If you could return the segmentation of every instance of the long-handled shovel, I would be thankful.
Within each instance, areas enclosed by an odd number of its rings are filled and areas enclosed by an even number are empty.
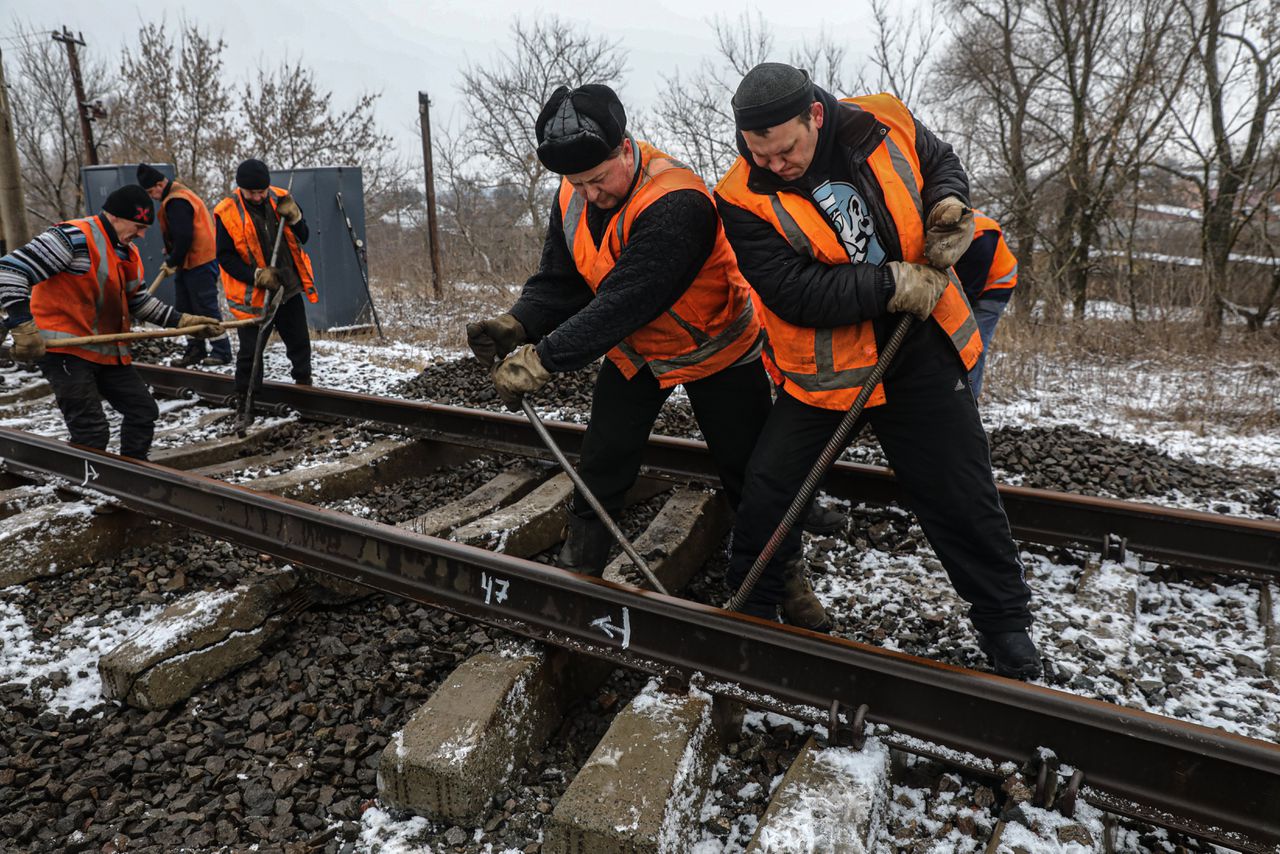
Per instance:
[[[259,333],[255,343],[254,357],[242,413],[236,430],[238,437],[244,437],[253,419],[253,400],[257,386],[262,380],[259,374],[263,369],[264,350],[271,331],[274,318],[282,299],[284,289],[282,284],[269,298],[260,321]],[[278,228],[270,260],[269,266],[275,268],[284,231],[288,224],[277,215]],[[291,173],[285,194],[290,194],[295,173]]]
[[[587,486],[581,477],[561,451],[532,406],[527,399],[521,398],[521,404],[524,412],[545,446],[551,451],[578,491],[610,532],[633,563],[657,592],[667,594],[667,591],[633,547],[624,534]]]
[[[800,489],[784,516],[758,556],[738,589],[723,607],[727,610],[739,610],[749,597],[765,568],[795,524],[800,520],[827,470],[844,449],[868,399],[880,382],[915,319],[914,315],[906,314],[901,317],[881,352],[876,363],[849,410],[844,414],[835,431],[803,482]]]

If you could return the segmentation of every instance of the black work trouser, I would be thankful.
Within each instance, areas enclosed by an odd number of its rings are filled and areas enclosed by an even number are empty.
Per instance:
[[[894,363],[885,379],[886,403],[865,410],[858,426],[869,421],[916,517],[960,596],[970,604],[970,618],[979,631],[996,632],[1024,629],[1030,625],[1029,590],[992,473],[989,448],[962,363],[936,323],[914,332],[927,337],[915,341],[905,363]],[[844,413],[808,405],[780,391],[750,462],[743,500],[736,517],[727,578],[731,593],[737,589],[785,513]],[[783,565],[801,550],[801,529],[795,526],[771,560],[743,609],[747,613],[772,619],[783,596]]]
[[[291,375],[295,382],[310,382],[312,377],[311,356],[311,345],[305,310],[306,300],[304,295],[300,292],[285,300],[279,307],[272,322],[262,334],[270,335],[272,328],[278,333],[286,348],[286,353],[291,365]],[[238,393],[247,392],[253,367],[255,349],[257,345],[261,327],[254,325],[237,327],[239,346],[236,360],[235,387]],[[259,369],[258,375],[254,379],[255,387],[261,386],[263,370]]]
[[[645,446],[659,411],[674,389],[661,387],[651,372],[643,369],[629,381],[608,358],[601,367],[595,387],[589,424],[583,442],[578,470],[586,484],[611,516],[623,508],[625,495],[637,479]],[[683,385],[714,460],[725,492],[732,506],[738,506],[748,460],[771,407],[770,385],[759,358]],[[582,517],[594,516],[587,501],[575,494],[572,511]]]
[[[221,319],[221,312],[218,300],[219,282],[219,266],[217,260],[192,268],[178,270],[175,275],[175,298],[174,307],[180,312]],[[228,334],[224,333],[214,339],[187,338],[186,350],[203,355],[211,349],[214,356],[230,360],[231,350]]]
[[[102,450],[106,450],[110,436],[109,425],[102,407],[102,399],[106,400],[123,418],[120,439],[120,455],[146,460],[149,452],[159,409],[150,391],[132,365],[103,365],[72,355],[50,351],[36,363],[51,386],[69,432],[71,442]]]

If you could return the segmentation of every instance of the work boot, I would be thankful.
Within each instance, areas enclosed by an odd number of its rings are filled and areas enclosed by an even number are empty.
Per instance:
[[[295,384],[302,386],[311,386],[313,383],[311,375],[307,375],[295,378]]]
[[[213,367],[214,366],[225,366],[231,364],[231,357],[228,355],[223,355],[213,354],[202,359],[200,363],[203,366]]]
[[[978,631],[979,647],[988,658],[997,675],[1023,680],[1039,677],[1042,672],[1040,655],[1033,641],[1026,630],[989,633]]]
[[[170,360],[170,366],[185,368],[189,367],[198,363],[204,358],[204,352],[192,348],[188,348],[178,357]]]
[[[598,577],[602,575],[613,538],[605,524],[597,516],[581,517],[569,509],[566,539],[557,558],[557,566],[579,573]]]
[[[815,498],[802,524],[803,530],[812,534],[825,535],[831,535],[843,531],[848,521],[846,515],[834,509],[823,507]]]
[[[813,590],[808,579],[807,569],[804,560],[797,557],[784,566],[784,596],[781,606],[783,617],[788,624],[818,632],[830,632],[831,624],[826,612]]]

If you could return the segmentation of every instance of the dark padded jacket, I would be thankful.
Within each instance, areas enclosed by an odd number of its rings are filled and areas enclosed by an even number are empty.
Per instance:
[[[773,225],[717,196],[716,201],[727,236],[735,252],[741,272],[771,311],[793,325],[824,329],[880,318],[895,287],[888,267],[863,262],[831,266],[798,254]],[[849,182],[858,190],[867,204],[887,261],[902,260],[895,226],[867,158],[881,143],[886,129],[872,114],[840,101],[816,86],[816,98],[823,103],[826,120],[821,128],[813,162],[805,174],[790,183],[755,165],[740,132],[737,136],[738,149],[750,166],[748,185],[752,190],[767,193],[786,187],[796,189],[811,199],[810,190],[827,180]],[[969,191],[968,178],[954,150],[916,120],[916,147],[924,182],[922,201],[926,214],[941,199],[953,195],[968,203]]]

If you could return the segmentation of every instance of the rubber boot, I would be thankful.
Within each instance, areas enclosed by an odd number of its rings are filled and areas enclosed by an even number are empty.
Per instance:
[[[557,566],[579,573],[598,577],[602,575],[613,539],[607,527],[596,516],[580,517],[570,509],[567,515],[568,522],[566,538],[557,558]]]
[[[807,570],[803,559],[796,558],[784,566],[784,598],[781,605],[782,614],[788,624],[818,632],[830,632],[831,623],[821,603],[816,596],[807,577]]]

